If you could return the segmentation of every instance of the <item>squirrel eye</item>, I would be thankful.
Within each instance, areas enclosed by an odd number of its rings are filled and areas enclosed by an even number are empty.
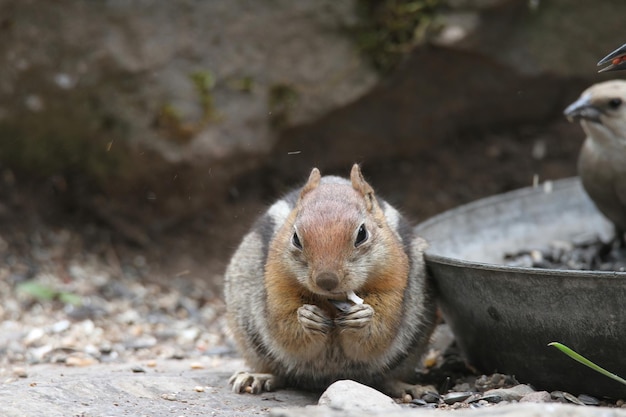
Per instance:
[[[361,224],[361,225],[358,230],[355,242],[355,247],[358,247],[364,243],[368,238],[368,232],[364,224]]]
[[[294,232],[292,238],[292,242],[293,246],[300,250],[304,249],[303,248],[300,240],[297,234],[297,232]]]
[[[615,109],[619,108],[622,103],[622,100],[618,98],[612,98],[608,103],[610,108]]]

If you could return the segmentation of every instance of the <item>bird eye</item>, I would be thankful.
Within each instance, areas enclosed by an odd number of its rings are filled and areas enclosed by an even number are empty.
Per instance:
[[[363,225],[362,223],[357,232],[357,235],[355,241],[355,247],[358,247],[367,241],[368,237],[368,232],[364,224]]]
[[[615,109],[619,108],[621,106],[622,102],[622,100],[618,98],[612,98],[608,103],[610,108]]]
[[[293,246],[297,248],[298,250],[302,250],[303,248],[300,240],[297,234],[297,232],[294,232],[292,238],[292,242]]]

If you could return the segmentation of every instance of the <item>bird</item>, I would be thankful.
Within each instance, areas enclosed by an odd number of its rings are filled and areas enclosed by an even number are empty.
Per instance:
[[[599,72],[614,71],[626,69],[626,44],[624,44],[600,60],[597,64],[597,66],[601,66],[608,63],[609,65],[603,68],[599,69],[598,73]]]
[[[587,135],[579,154],[578,171],[583,187],[600,212],[615,225],[615,238],[611,243],[617,242],[620,248],[625,248],[624,233],[626,229],[626,81],[612,80],[593,85],[584,91],[577,100],[568,106],[563,112],[570,122],[578,121]]]

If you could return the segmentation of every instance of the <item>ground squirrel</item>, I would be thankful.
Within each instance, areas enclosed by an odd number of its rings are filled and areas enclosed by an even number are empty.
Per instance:
[[[430,280],[427,276],[423,258],[425,241],[415,235],[413,230],[395,208],[375,196],[372,188],[363,178],[359,166],[354,164],[349,180],[333,176],[321,176],[319,169],[313,169],[306,184],[273,204],[244,238],[231,260],[225,275],[225,295],[229,325],[241,352],[254,373],[238,372],[229,379],[234,391],[259,393],[285,386],[321,391],[338,379],[352,379],[379,389],[392,396],[421,395],[421,387],[410,383],[434,327],[435,309]]]

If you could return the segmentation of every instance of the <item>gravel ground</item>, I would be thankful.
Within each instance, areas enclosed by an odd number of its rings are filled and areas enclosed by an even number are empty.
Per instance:
[[[41,226],[29,233],[9,232],[0,237],[0,377],[5,381],[25,375],[27,366],[43,363],[63,364],[67,366],[87,366],[98,363],[123,362],[149,365],[160,359],[190,359],[233,354],[233,348],[227,343],[223,304],[211,281],[193,276],[186,270],[166,275],[146,257],[100,239],[97,245],[85,245],[85,234],[67,229]]]
[[[62,221],[44,221],[33,208],[38,202],[34,200],[27,204],[0,204],[0,386],[4,385],[5,398],[14,398],[13,393],[22,391],[44,375],[50,375],[57,369],[59,374],[75,375],[88,384],[92,375],[104,381],[113,369],[117,372],[130,369],[124,378],[132,385],[132,375],[154,376],[154,387],[170,377],[189,372],[198,372],[179,382],[188,390],[184,401],[196,401],[199,407],[208,404],[205,399],[189,392],[209,384],[212,392],[219,392],[220,404],[232,404],[231,412],[236,414],[238,405],[245,404],[252,413],[269,413],[269,401],[274,401],[271,406],[310,403],[311,398],[300,393],[271,393],[262,398],[243,397],[229,393],[226,382],[237,354],[229,339],[224,317],[225,308],[221,296],[221,276],[228,256],[243,233],[245,224],[225,228],[215,221],[214,231],[202,224],[195,224],[175,236],[165,237],[148,248],[134,246],[119,239],[109,227],[83,221],[67,222],[67,215],[60,217]],[[405,406],[447,409],[487,407],[509,401],[497,395],[486,394],[489,388],[514,388],[519,382],[509,376],[492,375],[481,377],[468,368],[454,347],[452,336],[445,336],[436,340],[426,360],[428,371],[422,374],[422,382],[435,385],[441,394],[414,400],[404,398]],[[606,402],[556,392],[545,393],[541,401],[597,404],[607,406],[622,406],[624,401]],[[38,381],[40,392],[31,390],[28,401],[38,401],[58,387],[50,379],[47,389]],[[245,208],[228,208],[233,212],[257,212],[262,205],[258,202],[245,201]],[[526,259],[537,254],[517,254]],[[73,392],[75,384],[70,387],[64,382],[67,391]],[[542,260],[552,255],[543,251]]]
[[[194,370],[213,369],[222,373],[237,355],[229,339],[224,316],[224,305],[214,283],[221,275],[206,278],[201,274],[186,270],[167,274],[154,253],[112,243],[96,229],[55,228],[41,225],[28,233],[12,231],[0,236],[0,257],[3,261],[0,267],[0,382],[7,384],[29,378],[30,370],[43,366],[71,367],[102,372],[102,365],[127,365],[133,373],[158,373],[167,359],[185,362],[181,369]],[[419,375],[422,383],[434,385],[442,395],[428,395],[420,399],[396,399],[407,406],[447,409],[486,407],[506,401],[500,396],[487,393],[489,389],[514,387],[523,382],[506,375],[481,376],[466,365],[454,344],[453,337],[446,326],[440,326],[425,360],[428,369]],[[566,393],[554,392],[541,400],[549,401],[622,407],[624,401],[604,402],[597,399],[577,398]],[[221,393],[227,392],[227,375],[221,375]]]

